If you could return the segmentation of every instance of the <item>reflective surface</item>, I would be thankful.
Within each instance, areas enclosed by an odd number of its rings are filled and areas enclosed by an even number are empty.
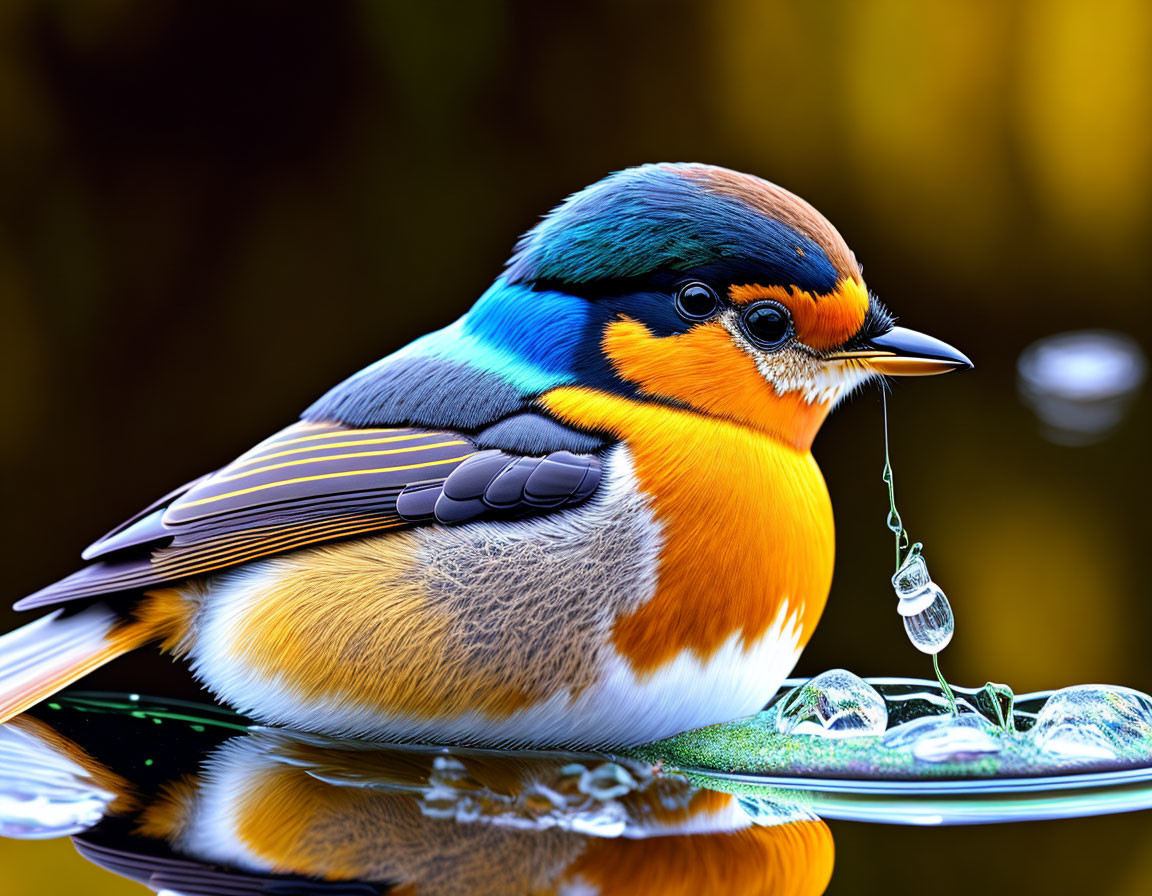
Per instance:
[[[1146,696],[1125,688],[1085,686],[1015,697],[1004,686],[991,684],[981,689],[955,688],[959,715],[952,716],[937,683],[912,679],[860,679],[839,669],[808,681],[788,680],[774,703],[757,716],[690,732],[640,749],[642,756],[683,768],[694,783],[741,793],[772,794],[777,801],[803,806],[822,817],[860,821],[926,825],[1013,822],[1128,812],[1152,807],[1152,715]],[[822,716],[840,721],[867,703],[869,693],[882,695],[886,708],[887,731],[861,725],[833,728],[791,718],[800,706],[819,705]],[[821,688],[821,682],[835,674],[834,688]]]
[[[1072,717],[1097,700],[1082,688],[1013,698],[1007,688],[956,689],[962,725],[956,726],[935,683],[905,679],[869,679],[886,704],[887,729],[820,723],[845,717],[813,700],[826,678],[855,706],[862,680],[835,669],[809,682],[789,681],[765,713],[644,747],[631,756],[553,751],[518,752],[376,744],[252,726],[243,718],[213,706],[116,694],[66,694],[0,728],[0,835],[27,840],[71,837],[79,854],[109,872],[161,892],[210,896],[253,893],[588,894],[820,894],[829,886],[835,848],[824,818],[923,826],[1052,819],[1152,808],[1152,767],[1102,752],[1119,734],[1143,736],[1144,704],[1132,692],[1112,691],[1088,738],[1069,744]],[[1061,748],[1042,765],[1025,766],[1044,751],[1020,752],[1012,744],[1051,729]],[[773,714],[796,704],[816,720],[781,734]],[[32,852],[7,850],[14,861],[34,861]],[[876,758],[885,750],[902,755],[899,763]],[[903,842],[909,834],[891,832],[885,843]]]
[[[218,896],[246,893],[594,894],[822,893],[831,875],[833,847],[827,826],[793,801],[772,799],[768,791],[737,796],[711,790],[636,759],[594,754],[488,751],[375,745],[247,726],[243,719],[211,707],[114,695],[77,695],[61,697],[0,729],[0,824],[7,835],[32,838],[72,834],[79,853],[107,870],[160,891]]]

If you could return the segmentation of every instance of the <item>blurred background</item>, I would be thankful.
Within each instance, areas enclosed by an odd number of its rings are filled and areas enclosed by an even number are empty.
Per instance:
[[[5,629],[18,623],[6,604],[75,569],[82,546],[168,489],[225,462],[289,421],[332,383],[464,311],[499,271],[516,237],[562,197],[617,168],[646,161],[709,161],[764,176],[806,197],[836,224],[863,262],[868,283],[907,324],[958,345],[976,361],[972,374],[897,383],[889,405],[898,506],[957,613],[956,635],[941,664],[955,683],[1007,682],[1018,692],[1089,682],[1123,683],[1152,692],[1151,609],[1141,569],[1150,542],[1149,396],[1127,380],[1107,427],[1069,440],[1037,417],[1036,383],[1018,383],[1017,358],[1034,341],[1063,331],[1102,328],[1127,334],[1144,353],[1152,342],[1148,244],[1152,233],[1152,6],[1140,0],[909,4],[899,0],[534,3],[8,0],[0,6],[0,453],[5,472]],[[834,824],[839,858],[830,893],[962,892],[1145,893],[1152,884],[1152,814],[1006,827],[926,830]],[[797,674],[841,666],[863,675],[931,676],[929,661],[908,646],[893,606],[879,395],[873,389],[834,414],[815,445],[838,512],[838,563],[831,601]],[[4,894],[56,891],[63,874],[89,875],[64,844],[0,843]],[[153,655],[129,658],[93,676],[93,686],[194,694],[185,670]],[[137,889],[94,868],[79,890],[96,895]]]

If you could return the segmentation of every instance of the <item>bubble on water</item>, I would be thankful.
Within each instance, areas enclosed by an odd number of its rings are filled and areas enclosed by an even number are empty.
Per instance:
[[[1046,752],[1068,758],[1111,760],[1119,758],[1147,758],[1152,749],[1152,697],[1131,689],[1102,685],[1081,685],[1063,689],[1053,694],[1038,712],[1035,723],[1029,733],[1036,745]]]
[[[897,610],[904,618],[904,626],[909,639],[916,648],[925,654],[936,654],[943,650],[950,642],[954,633],[954,618],[950,604],[942,590],[932,582],[914,598],[902,599]]]
[[[421,810],[427,817],[443,819],[452,819],[463,822],[476,820],[483,814],[483,805],[478,798],[470,794],[464,794],[449,787],[433,786],[423,795],[420,805]]]
[[[443,755],[434,758],[429,780],[430,784],[447,788],[457,792],[478,791],[485,790],[484,786],[469,773],[466,766],[457,758],[449,755]]]
[[[776,721],[776,730],[783,735],[811,735],[840,738],[883,734],[887,724],[887,708],[884,700],[874,688],[861,678],[843,669],[834,669],[820,674],[787,694],[781,702]]]
[[[622,797],[649,788],[657,779],[652,769],[640,763],[604,761],[574,761],[555,769],[545,768],[539,777],[507,792],[486,786],[475,778],[467,765],[454,755],[436,756],[427,787],[421,794],[420,809],[428,817],[464,823],[480,822],[520,830],[566,830],[593,836],[614,837],[624,835],[633,823]]]
[[[589,836],[608,838],[617,838],[625,835],[629,829],[629,821],[625,809],[618,804],[608,803],[594,811],[577,814],[565,825],[556,825],[562,829]]]
[[[977,759],[1000,752],[1002,746],[996,734],[997,729],[990,721],[977,713],[965,712],[955,716],[950,714],[926,716],[898,725],[887,732],[883,740],[884,745],[891,749],[907,750],[917,759],[927,762],[965,761]]]
[[[579,788],[581,792],[600,800],[609,800],[617,798],[637,789],[637,782],[622,765],[612,762],[604,762],[585,770],[579,781]]]

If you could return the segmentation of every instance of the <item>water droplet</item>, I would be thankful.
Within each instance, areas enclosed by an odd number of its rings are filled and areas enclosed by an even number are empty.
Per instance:
[[[814,735],[828,737],[850,737],[882,734],[887,724],[887,709],[884,700],[874,688],[862,679],[846,670],[834,669],[821,674],[795,689],[783,698],[776,719],[777,732],[786,735]]]
[[[1146,758],[1152,750],[1152,698],[1131,689],[1101,685],[1081,685],[1060,690],[1053,694],[1038,712],[1035,724],[1029,733],[1038,747],[1047,752],[1069,758],[1111,760],[1122,757]]]
[[[599,800],[611,800],[630,792],[636,788],[636,782],[626,769],[616,763],[605,762],[585,771],[581,777],[578,790]]]
[[[916,648],[925,654],[936,654],[943,650],[950,642],[954,633],[954,619],[951,607],[943,591],[934,584],[929,584],[918,597],[901,601],[898,610],[904,617],[904,626],[909,639]]]
[[[885,747],[910,751],[914,757],[925,762],[966,761],[997,753],[1001,750],[995,727],[984,717],[975,713],[962,713],[956,716],[950,714],[926,716],[904,723],[889,730],[883,740]]]

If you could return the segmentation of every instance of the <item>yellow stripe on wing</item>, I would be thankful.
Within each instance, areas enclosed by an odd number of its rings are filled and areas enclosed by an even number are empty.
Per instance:
[[[420,451],[431,449],[471,444],[464,440],[455,440],[404,448],[400,448],[381,451],[355,452],[307,458],[273,464],[245,471],[231,475],[217,477],[214,482],[228,482],[248,477],[272,470],[293,466],[336,460],[390,455]]]
[[[192,554],[177,553],[165,555],[166,548],[152,560],[152,569],[168,576],[187,577],[248,561],[252,559],[327,540],[335,540],[375,531],[384,531],[404,525],[403,520],[385,520],[367,515],[360,515],[342,522],[338,525],[296,527],[274,537],[261,538],[243,545],[217,544],[211,552]]]
[[[470,452],[456,457],[422,463],[385,468],[353,471],[345,471],[283,480],[254,486],[218,495],[211,496],[188,502],[181,502],[175,506],[182,508],[196,506],[280,486],[344,477],[378,474],[430,467],[463,461],[476,452]]]
[[[320,451],[329,449],[410,441],[414,439],[436,437],[445,435],[439,432],[420,432],[409,435],[374,439],[362,439],[320,444],[270,453],[253,454],[245,460],[238,460],[229,465],[229,470],[280,457],[312,451]],[[355,431],[342,430],[328,435],[344,438],[357,432]],[[302,440],[294,439],[283,442],[267,444],[269,448]]]

